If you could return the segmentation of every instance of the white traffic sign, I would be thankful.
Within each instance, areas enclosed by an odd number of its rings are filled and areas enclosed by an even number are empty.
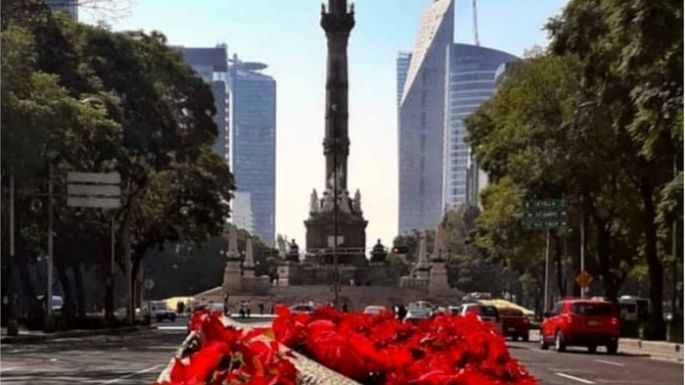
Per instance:
[[[121,179],[119,172],[105,173],[95,173],[73,172],[69,172],[67,176],[67,183],[82,183],[105,184],[121,184]]]
[[[117,185],[97,185],[75,184],[69,184],[67,187],[67,192],[69,196],[91,196],[114,197],[119,197],[121,194],[121,188]]]
[[[67,204],[71,207],[101,208],[110,209],[121,208],[121,190],[120,186],[121,178],[119,173],[93,173],[71,172],[67,174]]]
[[[118,197],[114,198],[83,197],[67,196],[67,205],[70,207],[100,208],[112,209],[121,208],[121,202]]]

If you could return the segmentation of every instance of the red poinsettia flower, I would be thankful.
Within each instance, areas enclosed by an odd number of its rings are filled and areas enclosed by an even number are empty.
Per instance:
[[[509,356],[504,339],[495,333],[490,326],[482,322],[474,315],[460,317],[441,315],[414,325],[400,322],[388,313],[373,316],[354,313],[342,313],[331,307],[318,308],[311,314],[291,314],[287,309],[279,308],[277,319],[273,322],[276,338],[288,346],[299,349],[305,354],[326,366],[362,383],[369,384],[404,385],[408,384],[427,385],[513,384],[518,385],[532,385],[537,383],[519,363]]]

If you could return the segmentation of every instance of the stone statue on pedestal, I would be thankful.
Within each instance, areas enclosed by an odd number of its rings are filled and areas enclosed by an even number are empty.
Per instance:
[[[358,212],[362,212],[361,203],[361,195],[359,189],[357,189],[355,193],[353,204],[353,207],[354,211]]]
[[[238,251],[237,232],[236,227],[230,224],[228,238],[228,249],[225,253],[226,261],[224,272],[223,283],[222,288],[223,286],[224,295],[235,294],[240,292],[242,288],[242,283],[240,263],[240,255]]]
[[[299,263],[299,247],[296,243],[295,239],[292,239],[292,241],[289,246],[289,250],[286,257],[286,260],[292,262]]]
[[[253,254],[252,238],[248,237],[246,241],[246,254],[245,259],[243,263],[243,277],[248,278],[253,278],[254,274],[255,264]]]
[[[312,193],[310,197],[310,213],[314,213],[318,212],[318,206],[319,204],[316,189],[313,189]]]

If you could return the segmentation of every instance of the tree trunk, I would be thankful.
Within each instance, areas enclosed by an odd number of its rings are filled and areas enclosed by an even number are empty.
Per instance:
[[[60,282],[64,296],[63,301],[63,311],[62,311],[69,326],[73,326],[72,322],[75,317],[75,304],[74,297],[70,281],[68,276],[66,267],[61,262],[55,265],[55,266]]]
[[[553,231],[552,235],[554,243],[554,258],[556,278],[557,290],[558,296],[562,298],[566,297],[566,285],[564,280],[563,263],[563,239],[559,236],[557,231]]]
[[[86,313],[85,304],[85,295],[83,286],[81,266],[82,265],[80,262],[72,266],[73,275],[74,277],[74,285],[75,289],[76,299],[78,314],[79,318],[85,318]]]
[[[655,221],[656,215],[656,210],[652,195],[652,190],[650,182],[645,180],[641,187],[641,190],[644,207],[645,235],[645,252],[648,268],[648,273],[650,281],[650,290],[649,288],[651,306],[650,313],[651,334],[647,337],[660,339],[665,337],[665,326],[663,320],[663,266],[661,260],[659,259],[657,246],[658,240]]]
[[[611,235],[607,227],[608,226],[605,220],[597,215],[594,215],[597,231],[597,246],[596,253],[598,260],[606,297],[613,302],[616,302],[619,284],[616,282],[616,278],[611,271],[612,267],[612,244]]]

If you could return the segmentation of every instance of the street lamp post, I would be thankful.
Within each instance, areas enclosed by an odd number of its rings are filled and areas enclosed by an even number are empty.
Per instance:
[[[338,169],[337,162],[337,154],[339,139],[334,131],[333,136],[334,143],[333,156],[333,192],[334,214],[334,235],[333,252],[334,274],[334,305],[337,309],[339,301],[339,273],[337,247],[338,245],[338,191],[337,180],[338,176],[337,173]],[[333,122],[333,127],[336,128],[336,106],[335,104],[331,106],[331,111]]]
[[[45,300],[46,306],[46,312],[45,327],[46,331],[52,331],[52,322],[51,318],[52,314],[52,293],[53,271],[53,192],[53,161],[51,158],[48,165],[48,222],[47,257],[46,261],[47,265],[47,276]]]
[[[12,289],[12,280],[16,278],[14,277],[15,269],[14,270],[15,263],[15,177],[14,170],[11,168],[9,178],[9,186],[10,190],[9,203],[9,250],[10,254],[9,273],[9,282],[7,296],[8,321],[7,328],[8,335],[13,336],[18,335],[18,323],[16,317],[16,306],[15,295]]]

